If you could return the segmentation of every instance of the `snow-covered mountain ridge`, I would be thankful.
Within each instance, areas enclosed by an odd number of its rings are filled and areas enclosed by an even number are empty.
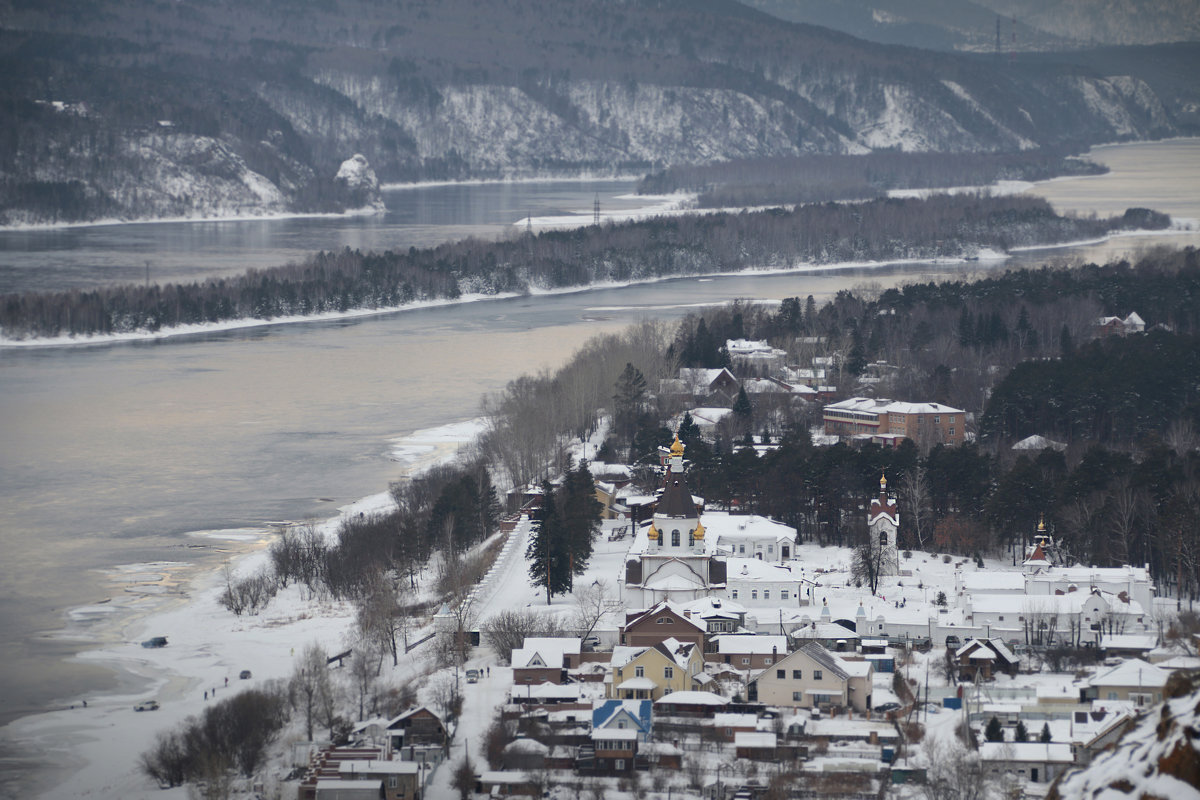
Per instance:
[[[1200,88],[1193,75],[1200,45],[1167,45],[993,59],[871,44],[829,30],[779,21],[728,0],[640,2],[513,0],[507,4],[416,0],[402,7],[359,0],[334,0],[289,8],[286,16],[224,0],[159,5],[151,0],[100,0],[82,10],[67,0],[15,3],[0,36],[0,59],[9,99],[0,110],[0,223],[348,210],[363,204],[334,179],[344,161],[360,153],[383,182],[650,171],[668,165],[762,157],[873,151],[992,152],[1048,147],[1081,149],[1093,143],[1200,133]]]

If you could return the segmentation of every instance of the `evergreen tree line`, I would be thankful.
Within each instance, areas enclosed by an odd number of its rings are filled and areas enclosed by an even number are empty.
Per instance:
[[[456,298],[463,293],[521,292],[533,287],[552,288],[769,266],[963,255],[979,247],[1006,250],[1015,246],[1093,238],[1135,223],[1159,225],[1167,223],[1144,212],[1105,220],[1058,216],[1045,201],[1034,197],[957,196],[885,200],[849,205],[831,203],[735,214],[687,215],[527,235],[496,242],[469,240],[406,252],[363,253],[356,250],[317,254],[302,263],[249,272],[237,277],[162,286],[124,285],[85,291],[13,294],[0,296],[0,330],[12,338],[128,332],[249,318],[260,319],[401,306],[420,299]]]
[[[690,433],[686,422],[680,429],[690,463],[689,484],[711,507],[765,515],[797,528],[799,541],[846,546],[857,545],[866,532],[866,509],[878,491],[880,474],[887,475],[889,491],[898,496],[901,512],[901,542],[907,548],[963,555],[1010,554],[1017,560],[1042,518],[1072,561],[1103,566],[1149,564],[1155,583],[1189,597],[1200,597],[1200,531],[1193,523],[1200,511],[1200,439],[1194,435],[1165,441],[1155,436],[1135,452],[1111,450],[1097,445],[1019,454],[982,445],[936,446],[924,457],[907,441],[897,448],[831,446],[814,448],[806,430],[790,431],[766,454],[719,439],[713,445]]]
[[[536,516],[536,524],[531,534],[526,554],[532,584],[544,588],[548,606],[554,594],[567,594],[573,591],[575,577],[585,572],[592,553],[594,540],[599,531],[602,507],[595,494],[595,485],[586,463],[582,461],[567,472],[557,489],[547,481],[542,484],[542,504]]]
[[[702,208],[744,207],[873,198],[895,189],[919,189],[958,186],[987,186],[1001,180],[1037,181],[1067,175],[1093,175],[1106,173],[1108,168],[1090,161],[1070,157],[1062,147],[1016,152],[990,153],[929,153],[875,152],[864,155],[809,155],[734,159],[705,164],[676,165],[643,177],[636,188],[640,194],[659,194],[683,191],[698,192],[697,205]]]

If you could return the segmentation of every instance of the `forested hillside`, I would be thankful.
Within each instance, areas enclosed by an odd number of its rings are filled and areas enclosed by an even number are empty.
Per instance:
[[[465,0],[273,2],[108,0],[80,5],[69,0],[12,0],[0,26],[0,223],[337,209],[349,204],[329,184],[342,161],[361,152],[383,181],[631,171],[718,160],[874,151],[999,152],[1181,134],[1200,130],[1200,88],[1193,79],[1196,47],[1119,51],[1098,59],[1080,54],[1003,61],[874,45],[820,28],[785,23],[728,0],[629,2],[522,0],[481,4]]]
[[[1124,227],[1165,227],[1168,218],[1145,211],[1111,219],[1086,219],[1058,216],[1044,200],[1027,197],[942,197],[883,200],[851,205],[832,203],[736,214],[688,215],[565,231],[549,231],[498,242],[470,240],[406,252],[364,253],[357,251],[318,254],[304,263],[253,271],[234,279],[211,279],[203,283],[112,287],[83,291],[0,296],[0,331],[9,338],[152,331],[188,324],[397,307],[419,300],[454,299],[465,293],[491,294],[758,268],[827,263],[972,255],[982,248],[1005,250],[1015,246],[1090,239]]]

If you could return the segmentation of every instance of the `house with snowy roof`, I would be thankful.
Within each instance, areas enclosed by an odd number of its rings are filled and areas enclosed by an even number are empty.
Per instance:
[[[1019,742],[983,742],[979,748],[979,756],[985,770],[996,776],[1011,774],[1019,780],[1035,784],[1047,784],[1053,782],[1060,775],[1072,768],[1074,764],[1074,755],[1070,744],[1062,743]]]
[[[680,368],[677,379],[665,379],[660,382],[660,393],[667,396],[681,397],[707,405],[731,405],[742,385],[728,368],[711,369],[707,368]]]
[[[692,621],[703,624],[709,637],[715,634],[736,632],[745,629],[747,609],[739,603],[725,598],[709,596],[682,605],[683,615]]]
[[[709,662],[728,664],[740,670],[759,670],[772,665],[782,659],[789,651],[788,637],[781,635],[753,634],[728,634],[715,637],[709,642],[705,658]]]
[[[663,696],[674,692],[700,689],[698,677],[703,675],[704,665],[702,647],[694,643],[668,639],[647,647],[615,647],[610,662],[610,673],[605,679],[606,696],[613,699],[642,700],[656,700]]]
[[[1124,318],[1113,316],[1104,316],[1097,319],[1094,324],[1094,328],[1098,337],[1117,336],[1125,336],[1138,333],[1145,333],[1145,321],[1135,312],[1131,312]]]
[[[873,666],[870,661],[849,661],[831,653],[815,643],[807,643],[775,664],[762,670],[751,682],[751,692],[759,702],[774,706],[804,708],[851,708],[862,713],[872,708]]]
[[[731,363],[736,366],[753,371],[758,374],[766,374],[775,370],[783,365],[787,355],[786,351],[771,346],[764,340],[728,339],[725,344]]]
[[[1151,705],[1162,701],[1164,688],[1171,672],[1139,659],[1130,659],[1117,666],[1099,672],[1087,681],[1086,687],[1081,692],[1081,700],[1127,701],[1137,706]]]
[[[781,563],[768,563],[756,559],[732,558],[727,561],[727,584],[725,592],[730,601],[736,601],[749,609],[798,607],[810,588],[817,584],[803,574],[795,562]]]
[[[649,700],[607,699],[596,701],[593,707],[592,718],[592,731],[608,729],[628,729],[636,731],[639,741],[650,741],[653,710],[653,703]]]
[[[897,446],[905,438],[911,439],[923,452],[938,444],[959,445],[965,440],[966,411],[932,402],[917,403],[894,401],[882,398],[855,397],[839,402],[826,405],[823,411],[825,433],[850,441],[870,441],[883,446]]]
[[[731,557],[752,558],[770,562],[780,562],[791,561],[794,557],[796,537],[797,533],[795,528],[756,514],[733,515],[726,512],[709,512],[704,515],[708,535],[714,537],[718,551]]]
[[[525,637],[523,647],[512,650],[513,683],[518,685],[531,684],[535,685],[547,682],[557,684],[565,682],[566,672],[579,666],[582,647],[582,640],[578,638],[558,637]]]
[[[1012,677],[1016,675],[1020,665],[1019,658],[998,638],[971,638],[953,653],[953,661],[960,682],[992,681],[998,673],[1004,673]]]

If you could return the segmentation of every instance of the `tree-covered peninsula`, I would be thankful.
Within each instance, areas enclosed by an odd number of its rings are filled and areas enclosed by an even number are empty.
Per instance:
[[[1103,219],[1061,216],[1040,198],[959,195],[912,199],[881,199],[859,204],[821,204],[750,212],[658,217],[650,220],[521,235],[502,241],[465,240],[432,248],[368,253],[351,250],[318,253],[305,261],[265,270],[251,270],[236,278],[180,284],[116,286],[87,291],[11,294],[0,297],[0,332],[8,339],[109,334],[158,330],[187,325],[400,307],[417,301],[455,299],[467,293],[488,295],[763,268],[790,268],[796,265],[970,256],[984,248],[1003,251],[1016,246],[1067,242],[1100,237],[1120,229],[1168,226],[1168,216],[1134,208],[1123,216]]]

